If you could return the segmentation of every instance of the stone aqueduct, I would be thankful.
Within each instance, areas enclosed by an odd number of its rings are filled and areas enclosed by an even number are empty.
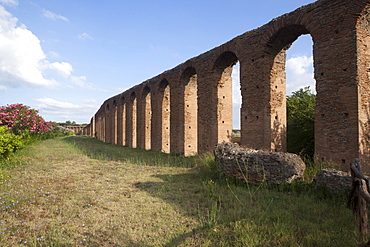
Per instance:
[[[336,162],[346,169],[353,158],[358,157],[370,171],[370,0],[319,0],[273,20],[261,27],[245,33],[221,45],[135,86],[105,101],[83,132],[105,142],[171,153],[190,155],[212,150],[217,143],[230,140],[232,125],[232,81],[231,76],[233,64],[240,63],[240,86],[242,97],[241,118],[241,144],[252,148],[279,151],[286,151],[286,76],[285,71],[286,51],[299,36],[309,34],[313,39],[314,73],[316,82],[317,100],[315,111],[315,156]]]

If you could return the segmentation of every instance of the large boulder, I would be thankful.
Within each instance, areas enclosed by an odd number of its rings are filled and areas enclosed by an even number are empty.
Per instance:
[[[257,150],[241,148],[237,143],[224,142],[217,145],[214,152],[216,164],[217,164],[221,173],[227,176],[232,176],[250,183],[260,184],[260,183],[265,181],[270,184],[277,184],[290,183],[294,181],[299,180],[302,178],[306,166],[302,159],[297,155],[289,153],[277,152],[268,152]]]
[[[318,187],[322,187],[332,192],[337,193],[348,193],[351,189],[352,183],[352,179],[351,175],[347,172],[340,171],[332,168],[327,168],[329,169],[322,169],[315,179],[315,183]]]

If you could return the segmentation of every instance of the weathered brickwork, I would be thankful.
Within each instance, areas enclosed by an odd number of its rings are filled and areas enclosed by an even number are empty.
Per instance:
[[[346,169],[353,158],[360,157],[366,169],[370,170],[370,12],[370,0],[320,0],[274,19],[261,27],[238,36],[228,42],[189,60],[165,72],[105,101],[88,126],[90,135],[106,142],[160,151],[190,155],[211,150],[220,142],[230,140],[232,125],[232,89],[231,76],[232,68],[238,61],[240,65],[240,82],[242,98],[241,121],[241,144],[252,148],[279,151],[286,150],[286,77],[285,73],[286,51],[299,36],[309,34],[312,38],[317,97],[317,103],[315,111],[315,153],[319,157],[336,162]]]

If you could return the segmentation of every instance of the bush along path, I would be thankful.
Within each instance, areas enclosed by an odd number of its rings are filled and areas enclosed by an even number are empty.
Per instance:
[[[125,160],[126,152],[133,153],[141,151],[102,143],[94,139],[83,137],[65,137],[36,142],[19,151],[12,160],[13,165],[0,167],[0,246],[356,246],[356,224],[353,216],[338,197],[327,198],[307,185],[296,184],[291,187],[271,188],[264,186],[254,186],[225,179],[216,175],[212,156],[192,158],[193,168],[187,163],[183,167],[159,164],[159,160],[143,163],[139,159],[148,160],[155,154],[142,150],[135,163]],[[114,162],[110,155],[99,154],[99,159],[92,159],[98,151],[112,149],[116,155]],[[184,158],[165,154],[161,159],[171,161]],[[94,151],[87,152],[82,145]]]

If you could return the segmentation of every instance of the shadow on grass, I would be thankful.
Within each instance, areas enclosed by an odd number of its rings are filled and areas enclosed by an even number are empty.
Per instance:
[[[124,162],[142,165],[168,166],[171,167],[184,167],[188,168],[196,166],[197,160],[197,156],[187,157],[179,155],[173,154],[169,154],[136,148],[131,148],[124,146],[106,143],[105,143],[94,138],[83,136],[70,136],[61,139],[71,145],[73,145],[84,154],[90,158],[102,160],[108,160]]]
[[[194,245],[200,245],[211,242],[211,246],[291,246],[295,245],[306,246],[353,246],[357,245],[356,227],[354,223],[354,217],[349,209],[345,205],[345,196],[332,194],[315,187],[311,184],[300,183],[291,185],[277,186],[256,186],[225,178],[219,179],[200,173],[198,168],[193,168],[190,173],[175,175],[155,175],[164,182],[156,182],[150,181],[134,185],[139,189],[164,200],[175,208],[179,209],[183,214],[198,220],[199,225],[192,229],[175,237],[163,246]]]

